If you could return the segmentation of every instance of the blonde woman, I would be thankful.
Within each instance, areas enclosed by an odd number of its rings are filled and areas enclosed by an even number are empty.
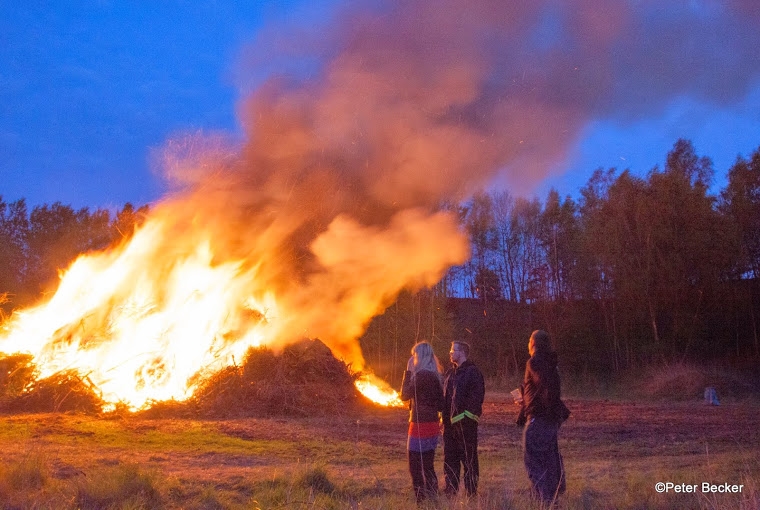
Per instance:
[[[417,504],[429,497],[436,497],[438,490],[438,482],[434,467],[434,458],[440,432],[440,413],[444,406],[441,366],[429,342],[423,341],[413,345],[402,383],[401,400],[409,401],[410,413],[407,448],[410,473]]]

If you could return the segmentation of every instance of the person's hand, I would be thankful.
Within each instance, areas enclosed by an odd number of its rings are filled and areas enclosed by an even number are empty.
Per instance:
[[[414,361],[413,357],[410,357],[407,363],[407,367],[406,370],[412,373],[414,365]]]

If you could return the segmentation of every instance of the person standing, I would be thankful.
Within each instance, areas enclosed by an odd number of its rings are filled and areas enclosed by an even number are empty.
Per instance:
[[[548,333],[542,330],[536,330],[531,334],[528,345],[528,350],[531,357],[526,364],[524,379],[521,386],[522,394],[521,410],[516,423],[524,427],[523,438],[524,462],[531,485],[531,494],[547,506],[556,502],[559,495],[565,492],[566,487],[564,467],[558,444],[558,432],[560,425],[569,417],[570,412],[562,401],[557,356],[553,349]]]
[[[444,440],[444,459],[445,493],[451,497],[459,491],[460,469],[463,468],[464,484],[468,496],[476,496],[479,476],[478,453],[478,423],[481,415],[485,392],[485,387],[483,375],[474,363],[469,359],[470,347],[466,342],[456,341],[451,343],[450,360],[454,366],[446,372],[444,384],[444,408],[443,412]]]
[[[428,497],[435,497],[438,492],[438,481],[434,466],[434,458],[440,432],[440,412],[443,408],[443,396],[441,366],[430,344],[424,341],[414,344],[402,382],[401,400],[410,402],[410,414],[407,447],[409,466],[414,493],[418,504]]]

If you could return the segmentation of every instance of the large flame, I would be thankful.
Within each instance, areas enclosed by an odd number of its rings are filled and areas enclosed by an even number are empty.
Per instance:
[[[466,3],[404,2],[392,5],[371,23],[366,17],[380,12],[348,12],[326,45],[314,44],[320,65],[301,79],[269,79],[239,106],[245,135],[240,144],[209,136],[179,136],[167,143],[163,169],[176,186],[173,195],[160,202],[128,243],[109,251],[81,256],[63,275],[58,290],[46,304],[13,315],[0,332],[0,352],[31,352],[42,376],[74,368],[100,388],[105,401],[139,408],[153,400],[186,399],[202,375],[239,361],[249,346],[266,345],[274,349],[304,338],[319,338],[357,371],[366,369],[358,340],[370,319],[391,304],[401,290],[435,285],[449,266],[461,263],[468,257],[468,244],[453,213],[442,211],[441,204],[458,202],[489,182],[498,170],[517,165],[528,178],[540,179],[539,165],[525,163],[557,159],[577,122],[574,108],[563,100],[540,104],[535,82],[513,87],[513,73],[502,68],[533,54],[516,47],[517,60],[494,55],[493,48],[503,49],[536,10],[531,6],[505,10],[501,3],[487,2],[474,9]],[[288,52],[279,39],[255,47]],[[495,28],[503,29],[503,38],[496,37]]]
[[[434,284],[445,265],[463,257],[467,250],[462,244],[436,268],[422,267],[430,261],[425,256],[410,268],[409,259],[426,238],[420,228],[457,237],[455,224],[447,215],[405,211],[395,216],[385,229],[367,227],[340,215],[309,244],[314,267],[310,275],[291,274],[294,265],[277,261],[285,246],[274,242],[268,249],[248,251],[248,258],[218,250],[231,236],[214,230],[214,222],[203,223],[204,215],[189,214],[194,199],[188,197],[163,203],[126,245],[110,251],[80,256],[64,274],[56,294],[44,305],[14,314],[0,333],[0,352],[31,352],[43,378],[64,369],[74,369],[98,386],[104,401],[140,408],[153,401],[189,398],[200,376],[241,360],[248,347],[264,345],[275,348],[306,337],[320,337],[336,354],[357,369],[365,369],[357,338],[367,323],[403,286]],[[388,406],[397,401],[394,391],[377,378],[362,378],[356,386],[373,400]],[[272,241],[276,229],[270,227],[258,233],[257,240]],[[397,264],[385,257],[397,249]]]

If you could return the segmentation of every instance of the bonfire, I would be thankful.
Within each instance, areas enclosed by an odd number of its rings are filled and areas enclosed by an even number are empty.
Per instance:
[[[334,357],[330,349],[320,339],[302,341],[288,346],[279,354],[265,347],[249,348],[241,364],[228,366],[196,382],[194,396],[183,401],[152,402],[143,413],[149,416],[213,417],[217,418],[289,415],[308,416],[344,413],[373,403],[358,391],[356,381],[362,379],[363,374],[352,371],[350,366]],[[99,413],[106,409],[121,412],[128,410],[128,405],[109,406],[95,384],[75,371],[62,371],[45,378],[37,379],[37,371],[30,355],[14,355],[0,358],[0,412],[26,413],[71,411],[89,413]]]

